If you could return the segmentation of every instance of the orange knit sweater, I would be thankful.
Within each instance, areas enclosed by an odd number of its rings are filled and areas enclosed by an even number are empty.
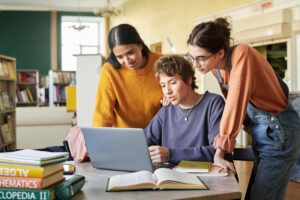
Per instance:
[[[102,67],[98,87],[93,118],[93,126],[100,127],[122,127],[145,128],[160,108],[160,98],[163,96],[161,88],[154,75],[154,69],[153,71],[154,62],[162,55],[150,53],[147,65],[143,69],[135,70],[129,69],[123,66],[117,71],[110,63],[106,62]]]

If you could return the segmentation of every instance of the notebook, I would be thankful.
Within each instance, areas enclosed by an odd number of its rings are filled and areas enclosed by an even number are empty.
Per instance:
[[[149,154],[148,147],[144,133],[143,129],[139,128],[123,128],[101,127],[82,127],[82,130],[92,165],[95,168],[126,171],[138,171],[145,170],[153,172],[152,162]]]

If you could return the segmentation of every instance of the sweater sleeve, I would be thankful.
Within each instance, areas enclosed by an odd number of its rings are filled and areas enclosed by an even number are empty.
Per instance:
[[[200,130],[201,134],[205,134],[208,145],[195,147],[183,148],[171,148],[169,149],[170,153],[170,157],[169,161],[172,163],[177,163],[181,161],[182,160],[191,160],[208,161],[213,162],[215,151],[213,144],[215,137],[218,135],[219,131],[220,123],[225,103],[224,102],[223,98],[221,96],[217,96],[217,97],[213,99],[208,108],[208,112],[206,113],[207,117],[207,132]]]
[[[109,127],[113,126],[115,118],[114,113],[115,104],[116,100],[116,97],[111,79],[111,75],[109,72],[108,67],[109,67],[107,62],[103,67],[102,67],[100,76],[98,86],[96,97],[94,113],[93,118],[93,126],[96,127]]]
[[[239,49],[234,50],[235,56],[233,56],[232,65],[232,70],[230,73],[229,88],[226,100],[226,103],[223,115],[221,120],[220,131],[219,135],[215,138],[214,145],[215,149],[219,148],[227,152],[232,152],[235,146],[236,141],[235,139],[241,127],[246,114],[248,104],[252,88],[252,82],[251,84],[253,74],[251,72],[252,60],[255,60],[248,54],[247,50],[236,51]]]
[[[145,133],[146,139],[148,146],[155,145],[161,145],[162,143],[162,118],[161,116],[163,112],[161,111],[165,108],[163,106],[153,118],[149,124],[145,129],[144,131]]]

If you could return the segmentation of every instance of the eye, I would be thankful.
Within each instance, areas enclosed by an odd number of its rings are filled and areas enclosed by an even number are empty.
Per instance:
[[[178,82],[175,81],[172,81],[171,84],[174,85]]]
[[[132,55],[134,52],[133,48],[132,50],[128,51],[127,54],[128,55]]]
[[[119,55],[115,57],[118,59],[122,59],[124,57],[120,55]]]

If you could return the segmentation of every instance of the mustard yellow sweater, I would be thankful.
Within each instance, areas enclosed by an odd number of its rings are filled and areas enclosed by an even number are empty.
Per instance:
[[[154,62],[162,55],[150,53],[147,65],[143,69],[137,70],[129,69],[123,66],[118,71],[108,62],[105,63],[102,68],[97,91],[94,114],[93,117],[93,126],[100,127],[122,127],[145,128],[160,108],[160,98],[163,96],[161,88],[154,75],[154,69],[153,71]]]

